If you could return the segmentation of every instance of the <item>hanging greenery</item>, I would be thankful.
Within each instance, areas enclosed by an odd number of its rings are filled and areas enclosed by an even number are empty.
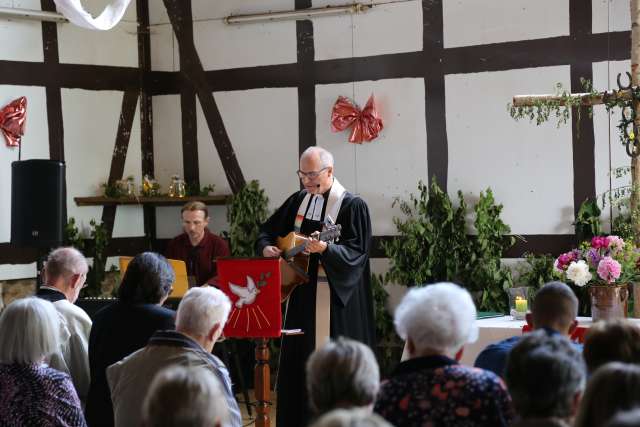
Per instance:
[[[227,218],[230,228],[227,236],[229,240],[232,256],[249,257],[255,256],[255,251],[254,247],[259,231],[259,227],[268,217],[268,199],[263,189],[261,189],[257,180],[253,180],[245,185],[239,192],[232,197],[227,211]]]

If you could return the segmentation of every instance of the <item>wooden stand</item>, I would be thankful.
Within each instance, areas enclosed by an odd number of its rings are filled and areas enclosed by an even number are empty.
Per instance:
[[[255,394],[256,402],[256,414],[255,427],[270,427],[270,408],[272,404],[270,400],[270,369],[269,362],[270,354],[268,345],[270,340],[264,338],[260,338],[256,340],[255,356],[256,362],[254,373]]]

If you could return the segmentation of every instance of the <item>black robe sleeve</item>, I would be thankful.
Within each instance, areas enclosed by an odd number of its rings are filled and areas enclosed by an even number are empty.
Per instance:
[[[337,242],[329,245],[322,255],[321,260],[332,289],[338,297],[343,306],[346,306],[355,289],[362,283],[363,274],[367,270],[368,262],[368,256],[371,238],[371,226],[368,208],[363,200],[356,196],[344,201],[336,222],[342,225],[341,235]]]
[[[263,256],[263,248],[270,245],[275,245],[277,237],[283,237],[293,230],[294,222],[301,199],[306,192],[296,192],[289,197],[271,216],[265,223],[260,226],[258,236],[256,242],[256,252],[258,256]]]

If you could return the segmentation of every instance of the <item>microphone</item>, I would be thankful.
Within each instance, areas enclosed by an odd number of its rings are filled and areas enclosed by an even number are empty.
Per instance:
[[[319,184],[317,184],[316,187],[318,189],[322,186]]]

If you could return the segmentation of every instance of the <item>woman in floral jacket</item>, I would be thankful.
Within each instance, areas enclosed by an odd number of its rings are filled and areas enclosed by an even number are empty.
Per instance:
[[[411,290],[404,298],[396,311],[395,322],[398,333],[406,341],[410,359],[399,365],[390,379],[382,385],[374,410],[394,425],[406,427],[417,426],[446,427],[509,426],[514,416],[509,395],[502,380],[491,372],[461,365],[454,360],[454,356],[465,343],[474,341],[477,337],[476,310],[468,291],[448,282]]]

